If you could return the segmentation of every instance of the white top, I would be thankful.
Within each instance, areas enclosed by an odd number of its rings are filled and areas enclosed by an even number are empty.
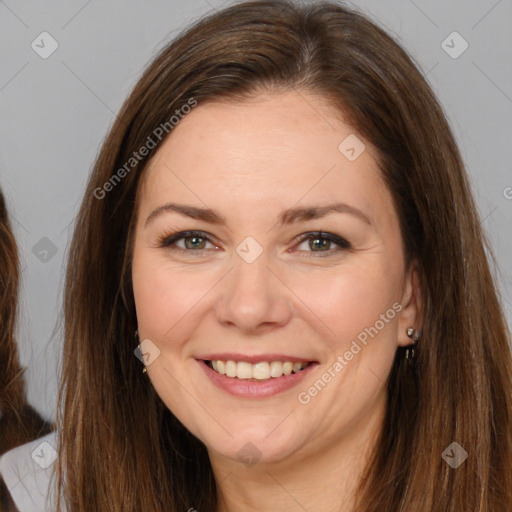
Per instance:
[[[8,451],[0,457],[0,473],[13,500],[20,512],[51,512],[55,511],[56,481],[57,439],[57,433],[53,432],[41,438]]]

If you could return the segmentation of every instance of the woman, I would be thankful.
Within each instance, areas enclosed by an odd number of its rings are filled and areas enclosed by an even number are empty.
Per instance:
[[[121,110],[96,162],[79,214],[69,260],[65,301],[66,328],[59,422],[58,497],[68,511],[252,511],[256,510],[482,512],[510,511],[512,505],[511,362],[508,331],[485,254],[486,244],[458,149],[438,102],[409,57],[390,37],[364,17],[335,3],[317,2],[307,7],[280,0],[236,4],[199,21],[161,52],[145,72]]]
[[[14,335],[19,277],[19,268],[18,257],[15,240],[10,227],[5,200],[0,189],[0,286],[1,290],[0,299],[0,455],[15,447],[26,443],[50,432],[52,426],[43,420],[39,415],[27,402],[24,390],[23,371],[19,363]],[[12,505],[4,483],[0,480],[0,511]]]

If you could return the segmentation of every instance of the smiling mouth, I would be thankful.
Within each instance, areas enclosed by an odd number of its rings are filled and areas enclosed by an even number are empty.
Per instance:
[[[204,363],[210,368],[217,373],[233,379],[258,381],[274,379],[284,376],[301,372],[312,363],[307,361],[301,362],[279,361],[264,361],[254,364],[245,361],[221,360],[205,360]]]

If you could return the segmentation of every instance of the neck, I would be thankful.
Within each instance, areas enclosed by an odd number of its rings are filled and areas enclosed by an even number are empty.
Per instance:
[[[374,408],[342,434],[333,439],[321,440],[318,435],[315,439],[305,440],[304,446],[285,459],[275,462],[259,462],[250,468],[230,459],[210,456],[213,470],[217,484],[218,498],[217,512],[254,512],[263,510],[268,511],[307,512],[332,512],[342,510],[346,512],[355,512],[355,495],[367,463],[372,453],[381,430],[385,412],[386,398],[384,393],[372,404]]]

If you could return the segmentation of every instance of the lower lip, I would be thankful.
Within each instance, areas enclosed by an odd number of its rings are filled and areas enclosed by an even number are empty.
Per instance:
[[[292,388],[304,379],[319,363],[311,363],[300,372],[260,381],[227,377],[216,372],[211,368],[202,360],[196,360],[200,366],[214,385],[232,395],[237,397],[250,398],[264,398],[273,396]]]

